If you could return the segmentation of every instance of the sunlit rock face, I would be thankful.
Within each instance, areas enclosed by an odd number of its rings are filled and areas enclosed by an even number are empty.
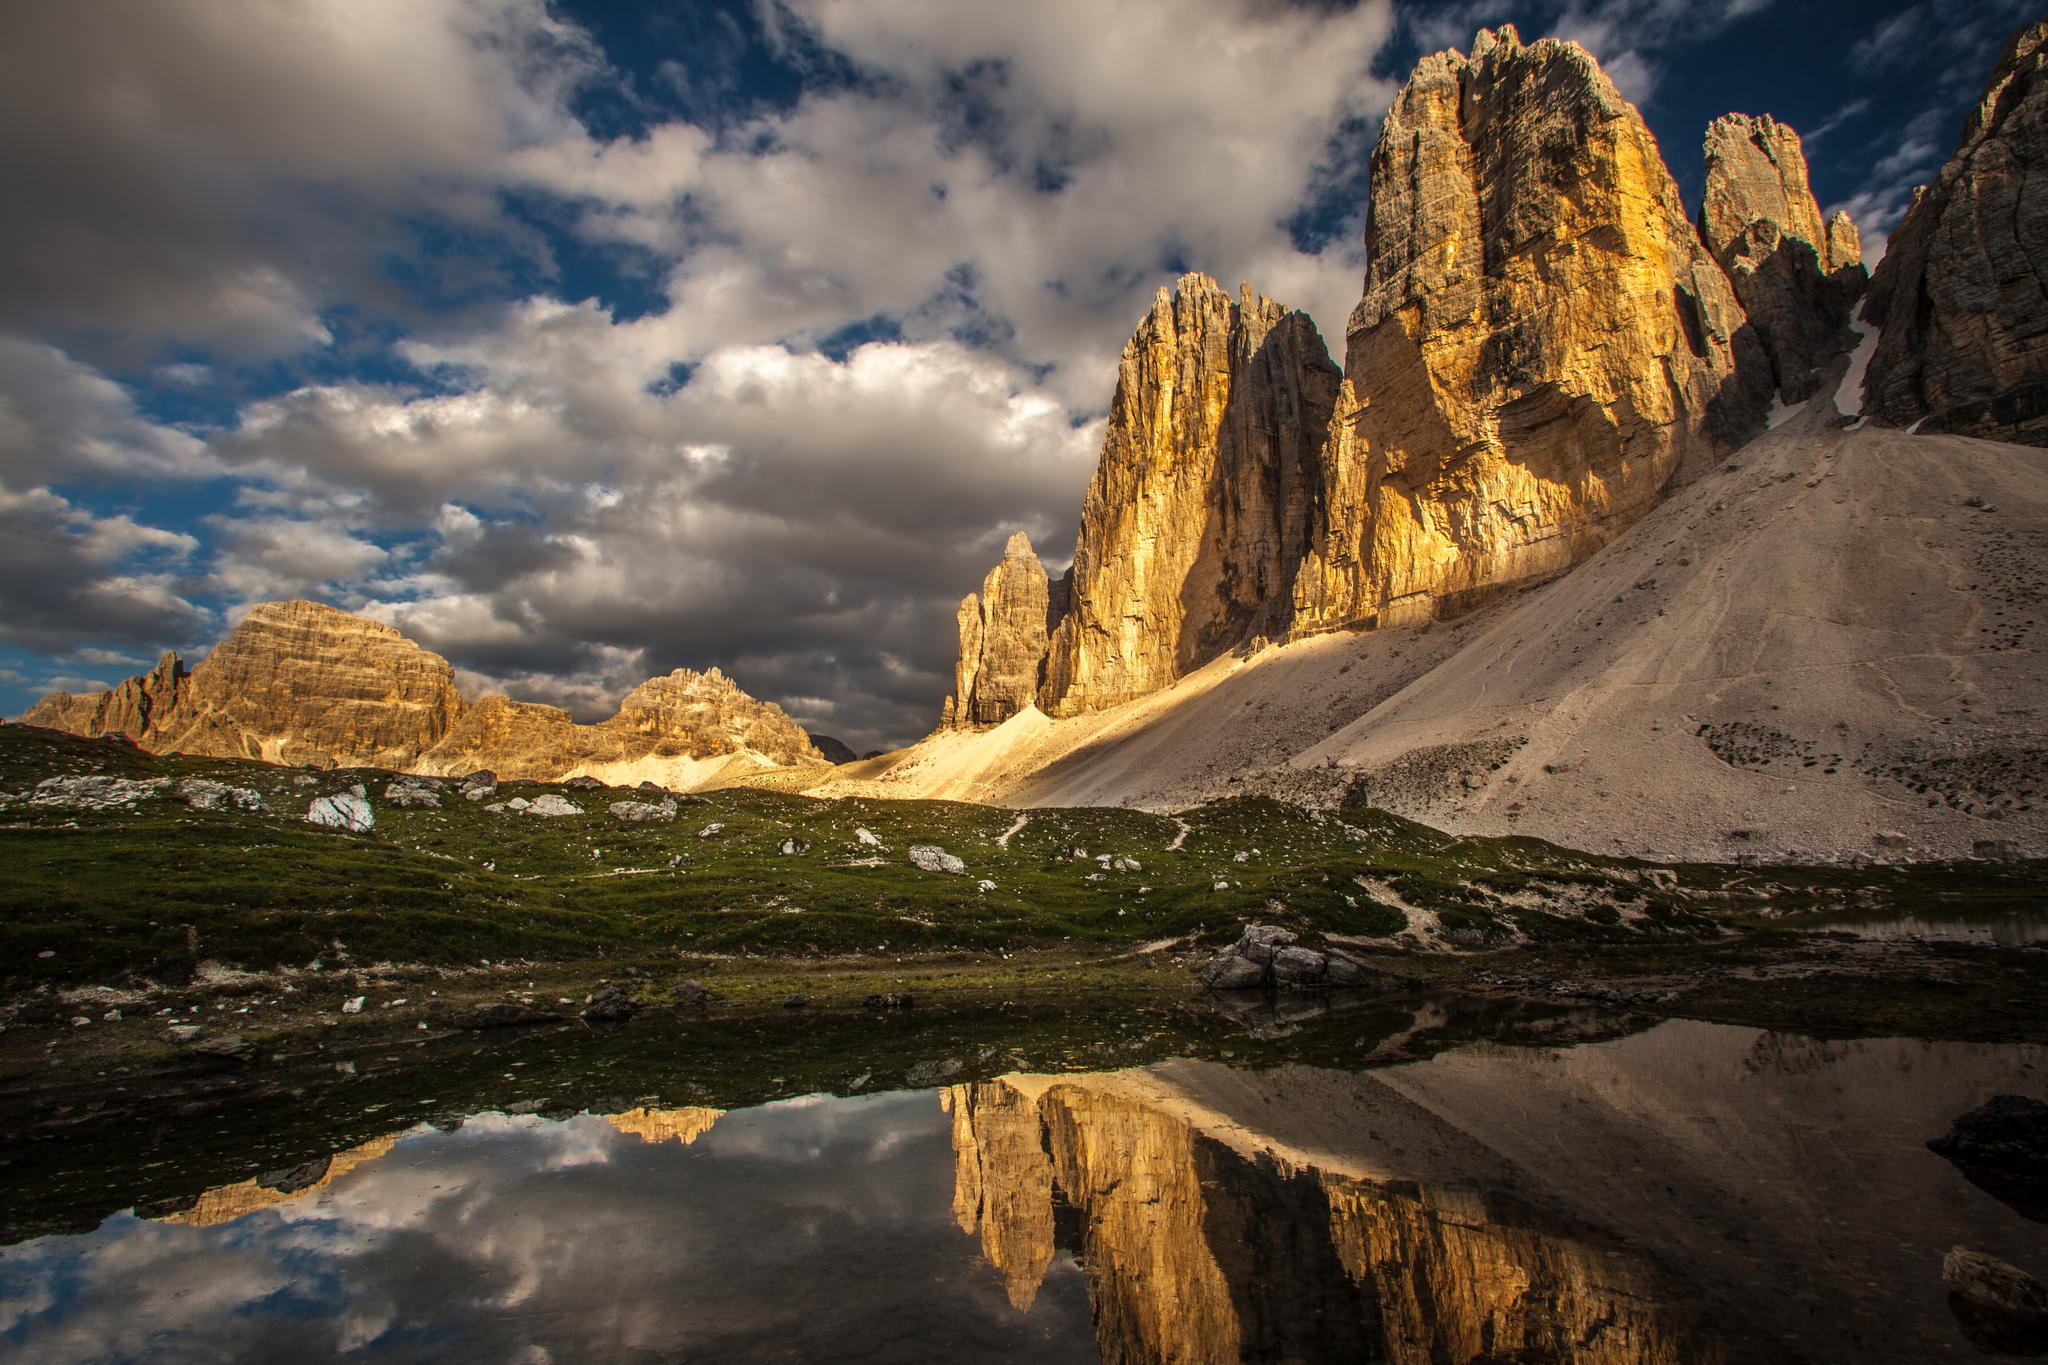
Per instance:
[[[956,617],[959,635],[955,694],[946,700],[945,725],[984,726],[999,724],[1033,704],[1039,688],[1052,624],[1050,581],[1025,532],[1019,531],[1009,538],[1003,559],[987,576],[979,594],[969,594],[960,604]]]
[[[643,683],[624,699],[616,716],[596,725],[577,725],[566,710],[494,696],[469,705],[456,693],[452,665],[387,625],[308,601],[256,605],[208,658],[187,673],[174,653],[155,668],[103,694],[53,694],[24,715],[24,721],[85,735],[122,734],[151,750],[321,766],[364,766],[447,776],[487,767],[508,778],[552,781],[586,768],[749,754],[771,764],[821,764],[826,761],[780,707],[752,698],[715,668],[702,673],[684,669]]]
[[[649,1143],[673,1142],[685,1146],[693,1143],[716,1124],[726,1111],[708,1107],[686,1107],[667,1109],[654,1109],[643,1106],[615,1114],[601,1116],[614,1128]]]
[[[1124,348],[1102,456],[1085,498],[1065,614],[1052,636],[1040,704],[1052,716],[1110,706],[1155,691],[1240,641],[1284,630],[1294,576],[1311,533],[1318,499],[1316,453],[1328,424],[1339,376],[1311,320],[1242,286],[1235,301],[1206,275],[1190,274],[1159,296]]]
[[[1366,294],[1350,321],[1344,386],[1324,455],[1325,521],[1295,590],[1296,632],[1355,624],[1391,625],[1459,611],[1511,585],[1561,570],[1583,559],[1660,499],[1687,456],[1705,456],[1758,430],[1764,398],[1757,377],[1739,382],[1735,339],[1745,317],[1726,276],[1701,244],[1647,126],[1582,47],[1548,39],[1524,46],[1513,28],[1480,32],[1469,57],[1452,50],[1423,59],[1388,113],[1373,157]]]
[[[258,604],[191,674],[178,678],[175,656],[168,656],[155,670],[112,691],[98,713],[80,724],[82,708],[76,698],[47,698],[23,719],[87,734],[124,733],[152,751],[267,760],[281,763],[408,768],[448,732],[463,708],[447,661],[413,643],[389,626],[309,601]]]
[[[1824,224],[1810,187],[1801,140],[1793,129],[1770,118],[1730,114],[1710,124],[1703,147],[1706,175],[1699,229],[1705,244],[1726,271],[1769,362],[1774,390],[1787,403],[1802,401],[1819,389],[1822,368],[1848,348],[1849,311],[1867,283],[1857,228],[1844,212]]]
[[[953,1208],[959,1228],[970,1235],[979,1232],[983,1255],[1002,1276],[1009,1302],[1020,1311],[1029,1311],[1056,1252],[1051,1164],[1043,1146],[1036,1104],[1013,1088],[999,1083],[949,1087],[940,1098],[951,1119],[956,1168]]]
[[[2048,171],[2048,82],[2043,75],[2048,25],[2033,24],[2015,36],[1966,122],[1959,146],[1933,184],[1919,191],[1873,276],[1864,317],[1883,330],[1865,375],[1865,410],[1888,424],[2048,446],[2048,212],[2038,188]]]

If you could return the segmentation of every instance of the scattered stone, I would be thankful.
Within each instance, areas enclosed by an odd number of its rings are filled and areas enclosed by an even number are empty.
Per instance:
[[[563,1016],[517,1003],[508,1002],[481,1005],[459,1013],[451,1022],[456,1028],[474,1031],[560,1022]]]
[[[349,793],[360,799],[367,799],[368,794],[366,786],[361,783],[353,784],[349,789]]]
[[[429,779],[411,778],[401,778],[388,784],[383,793],[385,803],[402,808],[438,808],[441,804],[438,786]]]
[[[783,840],[779,846],[779,852],[784,855],[794,856],[808,853],[812,844],[807,840],[791,837]]]
[[[914,1089],[937,1085],[957,1074],[963,1069],[963,1063],[954,1057],[945,1059],[922,1062],[911,1066],[905,1073],[906,1084]]]
[[[493,785],[481,787],[471,787],[462,789],[462,794],[467,801],[484,801],[497,793],[497,787]]]
[[[1121,872],[1137,872],[1142,871],[1142,864],[1137,860],[1128,856],[1117,856],[1111,860],[1109,866],[1112,871]]]
[[[245,1064],[255,1059],[258,1049],[252,1044],[237,1034],[223,1034],[192,1044],[186,1051],[191,1055],[206,1058]]]
[[[1905,834],[1894,832],[1880,832],[1873,835],[1873,843],[1880,848],[1890,850],[1903,850],[1909,847],[1909,840]]]
[[[527,1099],[508,1105],[503,1112],[509,1115],[517,1115],[521,1116],[541,1113],[547,1106],[547,1102],[542,1099]]]
[[[33,805],[85,809],[111,809],[131,806],[142,800],[164,794],[171,785],[171,779],[125,779],[102,774],[84,775],[48,778],[38,783],[29,798]]]
[[[597,778],[586,774],[572,777],[560,783],[565,789],[574,790],[595,790],[607,788],[608,784]]]
[[[526,805],[522,813],[542,817],[556,817],[580,815],[584,813],[581,807],[556,794],[548,793],[535,798]]]
[[[341,1013],[346,1014],[360,1014],[365,1006],[366,997],[358,996],[347,1000],[341,1005]]]
[[[964,875],[967,869],[964,861],[936,846],[918,845],[909,848],[907,856],[911,864],[924,871],[954,875]]]
[[[726,826],[721,822],[714,822],[702,828],[698,833],[699,838],[706,839],[715,837],[723,832]]]
[[[2048,1321],[2048,1289],[2035,1277],[2000,1259],[1970,1248],[1955,1245],[1945,1256],[1942,1268],[1943,1281],[1949,1291],[1982,1307],[2015,1317]]]
[[[309,807],[305,819],[308,823],[358,833],[368,833],[374,826],[374,815],[367,800],[356,794],[339,794],[331,796],[316,798]]]
[[[713,992],[694,980],[682,980],[668,990],[669,1001],[679,1010],[703,1011],[717,998]]]
[[[806,1008],[810,1003],[808,997],[799,993],[792,993],[786,997],[782,1004],[784,1009],[799,1009]]]
[[[253,790],[206,779],[193,777],[180,780],[175,787],[175,797],[195,809],[214,810],[236,809],[259,813],[265,811],[265,804],[260,794]]]
[[[628,995],[624,989],[616,984],[607,983],[592,994],[582,1012],[584,1021],[595,1023],[622,1023],[628,1021],[642,1008],[641,1003]]]
[[[997,884],[991,880],[983,879],[978,881],[977,886],[978,891],[985,894],[997,890]]]
[[[887,993],[885,994],[870,994],[863,997],[862,1004],[864,1008],[876,1010],[889,1009],[906,1009],[914,1007],[914,997],[908,993]]]
[[[855,840],[857,844],[866,847],[882,847],[882,841],[874,834],[865,828],[857,827],[854,831]]]
[[[1354,959],[1335,951],[1318,951],[1296,945],[1297,935],[1279,926],[1248,925],[1238,941],[1212,958],[1201,971],[1201,984],[1211,989],[1224,991],[1251,990],[1271,986],[1285,989],[1409,985],[1407,981],[1371,971]]]
[[[608,809],[614,818],[631,823],[664,822],[673,821],[679,808],[673,799],[668,799],[657,803],[633,801],[621,801],[612,803]]]
[[[317,779],[311,776],[304,774],[298,774],[291,779],[294,786],[312,786],[317,784]]]

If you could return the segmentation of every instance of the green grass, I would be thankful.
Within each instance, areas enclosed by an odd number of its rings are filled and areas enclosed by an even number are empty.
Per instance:
[[[386,772],[298,770],[245,761],[148,756],[122,744],[13,725],[0,727],[0,871],[0,962],[8,984],[186,980],[206,960],[251,969],[400,962],[438,964],[762,953],[783,956],[1126,944],[1191,935],[1227,939],[1247,920],[1370,939],[1402,931],[1410,908],[1435,916],[1452,945],[1479,949],[1517,942],[1593,944],[1720,932],[1687,896],[1649,883],[1643,863],[1586,854],[1529,839],[1458,839],[1368,807],[1318,814],[1262,798],[1234,798],[1171,818],[1112,808],[1038,810],[1003,844],[1016,812],[953,802],[834,800],[739,788],[686,799],[673,823],[622,824],[606,808],[634,793],[506,783],[492,800],[562,791],[587,814],[553,819],[491,812],[447,789],[440,809],[400,809],[383,801]],[[1735,891],[1716,911],[2004,900],[2036,893],[2039,873],[2028,869],[1745,869],[1678,867],[1681,888]],[[105,812],[50,808],[22,799],[43,778],[90,771],[130,777],[207,777],[258,790],[268,812],[203,811],[164,797]],[[378,815],[374,832],[357,836],[304,823],[307,803],[362,783]],[[906,861],[910,844],[934,844],[966,860],[966,877],[921,872]],[[1137,870],[1103,868],[1100,855],[1137,860]],[[777,852],[789,837],[811,844],[800,856]],[[887,851],[857,842],[864,827]]]

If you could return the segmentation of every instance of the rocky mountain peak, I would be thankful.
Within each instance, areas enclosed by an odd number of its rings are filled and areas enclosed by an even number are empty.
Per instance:
[[[1703,146],[1706,172],[1700,223],[1702,240],[1727,273],[1770,364],[1772,386],[1784,402],[1803,401],[1819,387],[1821,369],[1850,345],[1849,314],[1867,281],[1855,226],[1843,213],[1825,226],[1811,190],[1801,140],[1794,130],[1768,116],[1729,114],[1709,125]]]
[[[1958,148],[1933,183],[1915,196],[1872,280],[1863,317],[1883,331],[1865,372],[1864,411],[1892,425],[2048,446],[2048,331],[2042,300],[2048,293],[2048,214],[2038,208],[2039,186],[2048,170],[2048,81],[2042,77],[2048,46],[2048,24],[2032,24],[2015,34],[1965,124]]]
[[[942,724],[949,726],[982,726],[999,724],[1033,704],[1039,690],[1052,620],[1050,580],[1026,533],[1019,530],[1008,539],[1002,561],[986,576],[980,592],[963,598],[956,615],[959,636],[955,694],[948,698]]]

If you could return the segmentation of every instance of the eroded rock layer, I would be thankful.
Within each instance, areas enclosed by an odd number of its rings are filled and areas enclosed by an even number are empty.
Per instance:
[[[1738,374],[1736,337],[1745,317],[1726,276],[1701,244],[1647,126],[1584,49],[1551,39],[1524,46],[1512,28],[1481,32],[1469,57],[1452,50],[1423,59],[1389,112],[1375,151],[1367,235],[1370,276],[1349,328],[1345,383],[1324,455],[1326,516],[1295,590],[1296,633],[1354,624],[1394,624],[1462,610],[1487,594],[1574,565],[1657,502],[1688,455],[1708,456],[1759,428],[1764,396],[1757,381]]]
[[[2048,197],[2048,82],[2042,79],[2048,24],[2033,24],[2015,35],[1967,122],[1958,148],[1932,185],[1919,191],[1872,279],[1864,317],[1883,331],[1865,374],[1864,412],[1892,425],[2048,446]]]
[[[388,626],[314,602],[258,604],[208,658],[187,673],[175,654],[105,694],[53,694],[24,715],[25,722],[87,735],[122,734],[149,750],[322,766],[364,766],[447,776],[486,767],[509,779],[552,780],[587,771],[640,764],[648,768],[746,754],[770,764],[821,764],[826,761],[778,706],[753,699],[715,668],[702,674],[684,669],[643,683],[626,697],[616,715],[596,725],[579,725],[562,709],[490,695],[471,705],[456,692],[452,666]]]
[[[1317,502],[1318,451],[1335,396],[1339,377],[1311,320],[1243,287],[1235,301],[1206,275],[1190,274],[1170,293],[1163,288],[1124,350],[1101,460],[1084,502],[1066,611],[1051,639],[1040,703],[1049,714],[1064,715],[1109,706],[1156,690],[1243,639],[1284,629],[1294,575],[1312,533]]]
[[[1706,175],[1699,229],[1705,244],[1727,273],[1770,365],[1773,387],[1785,403],[1803,401],[1819,388],[1821,368],[1847,348],[1850,309],[1867,282],[1856,225],[1843,212],[1824,224],[1810,187],[1801,141],[1795,131],[1771,118],[1730,114],[1710,124],[1704,145]]]

